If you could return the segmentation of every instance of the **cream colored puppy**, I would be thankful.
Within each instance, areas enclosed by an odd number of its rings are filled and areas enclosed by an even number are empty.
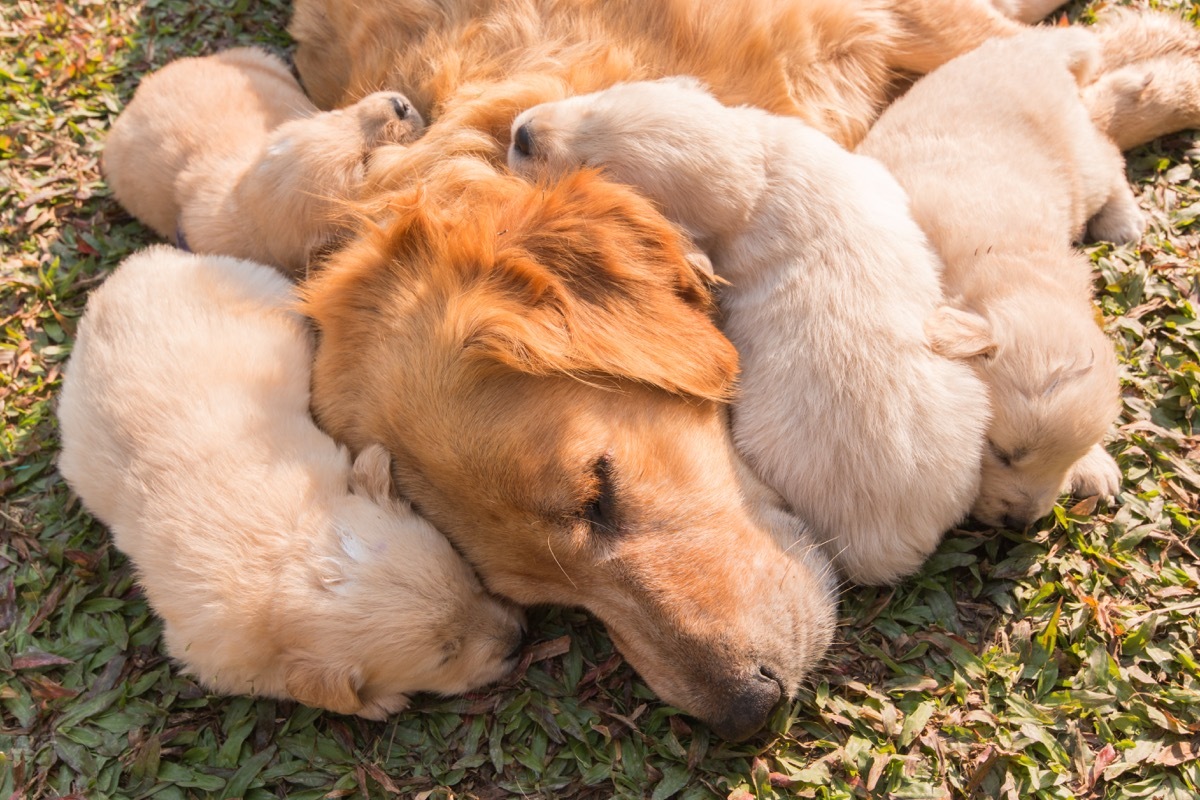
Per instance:
[[[382,144],[405,144],[420,136],[424,122],[402,94],[377,92],[342,110],[319,113],[280,59],[255,48],[239,48],[208,57],[179,59],[144,79],[108,136],[101,164],[116,197],[136,217],[185,249],[252,259],[276,266],[294,276],[302,275],[311,257],[335,242],[347,223],[344,214],[347,201],[358,198],[365,182],[365,162],[372,151]]]
[[[308,410],[312,347],[306,322],[290,309],[294,299],[288,281],[269,267],[223,257],[199,257],[159,245],[130,258],[92,295],[81,324],[58,406],[62,439],[61,472],[92,512],[111,529],[117,546],[131,558],[151,607],[163,618],[167,652],[212,691],[289,698],[335,711],[379,720],[404,708],[412,692],[458,693],[493,681],[510,671],[523,633],[520,614],[490,597],[446,539],[403,502],[390,498],[390,462],[381,446],[365,448],[352,467],[347,452],[314,425]]]
[[[968,365],[932,353],[922,326],[941,305],[938,260],[909,214],[905,194],[877,161],[850,153],[804,123],[754,109],[725,107],[690,78],[626,84],[526,110],[514,120],[510,167],[531,176],[562,173],[587,165],[601,166],[613,179],[641,188],[690,234],[711,259],[716,275],[728,282],[720,297],[725,332],[739,351],[742,369],[732,422],[735,441],[750,463],[816,530],[848,578],[865,583],[890,583],[918,568],[948,528],[965,516],[976,494],[987,416],[986,389]]]
[[[1099,40],[1084,28],[1050,28],[989,42],[926,76],[885,112],[858,150],[885,162],[911,197],[914,215],[945,260],[944,288],[956,312],[936,320],[929,330],[939,350],[951,355],[982,354],[973,361],[991,392],[993,415],[974,515],[985,523],[1022,529],[1048,512],[1061,492],[1112,495],[1120,488],[1120,469],[1099,444],[1119,413],[1119,384],[1113,347],[1100,328],[1091,298],[1091,264],[1071,246],[1088,221],[1094,237],[1121,242],[1138,239],[1143,221],[1125,177],[1123,160],[1116,146],[1096,129],[1080,98],[1078,80],[1088,78],[1099,57]],[[962,349],[973,335],[995,347]]]

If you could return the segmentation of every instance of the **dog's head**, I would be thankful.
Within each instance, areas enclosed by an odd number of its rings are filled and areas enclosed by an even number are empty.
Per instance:
[[[701,241],[737,230],[751,214],[766,186],[766,157],[760,135],[761,111],[724,107],[693,78],[676,78],[621,84],[601,91],[538,105],[521,113],[513,123],[507,162],[514,171],[529,177],[561,176],[585,166],[602,168],[607,178],[636,187],[659,204],[667,216]]]
[[[1119,411],[1119,383],[1114,349],[1087,309],[1063,302],[1057,295],[1022,291],[992,298],[985,313],[945,309],[926,324],[934,349],[948,356],[972,358],[990,391],[993,413],[983,460],[981,488],[971,514],[985,524],[1023,529],[1049,512],[1058,496],[1066,490],[1071,467],[1104,437]]]
[[[636,194],[585,171],[556,185],[534,186],[475,162],[455,177],[436,180],[395,200],[391,221],[335,255],[306,289],[306,308],[322,332],[314,375],[314,408],[323,426],[355,448],[382,441],[393,452],[396,484],[458,546],[492,591],[524,604],[552,603],[587,607],[605,623],[618,647],[661,697],[706,721],[725,738],[742,739],[760,728],[781,695],[790,695],[826,650],[836,610],[828,565],[808,542],[801,523],[741,464],[731,444],[724,403],[735,387],[737,353],[711,322],[712,301],[703,276],[688,263],[684,238]]]
[[[286,688],[293,697],[306,704],[380,720],[405,708],[412,693],[426,691],[455,695],[493,682],[514,669],[525,631],[522,612],[488,594],[470,568],[436,529],[412,510],[409,504],[391,496],[390,460],[382,447],[373,444],[360,454],[352,467],[351,490],[334,508],[332,547],[312,563],[304,620],[282,620]]]

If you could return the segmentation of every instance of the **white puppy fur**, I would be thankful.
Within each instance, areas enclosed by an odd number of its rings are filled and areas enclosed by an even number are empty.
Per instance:
[[[1111,495],[1119,489],[1121,471],[1099,444],[1119,413],[1119,383],[1113,346],[1099,326],[1091,295],[1091,269],[1088,260],[1071,245],[1089,220],[1093,236],[1120,242],[1138,239],[1143,219],[1125,177],[1123,160],[1116,146],[1096,129],[1080,97],[1077,80],[1087,80],[1099,57],[1099,42],[1089,30],[1073,28],[1032,30],[1016,37],[991,41],[928,75],[885,112],[858,150],[885,162],[911,196],[914,216],[945,260],[944,289],[956,312],[933,322],[931,333],[943,353],[960,353],[964,329],[995,342],[996,347],[973,361],[991,391],[993,416],[974,516],[987,524],[1023,528],[1047,513],[1062,492]]]
[[[130,258],[89,298],[58,405],[62,442],[60,470],[91,512],[111,529],[117,547],[131,558],[151,607],[163,619],[167,652],[212,691],[280,697],[377,720],[402,709],[413,691],[458,693],[493,681],[510,671],[523,632],[521,614],[491,597],[444,537],[403,502],[390,497],[390,460],[381,446],[371,446],[351,465],[348,453],[314,425],[308,410],[312,346],[305,319],[290,310],[294,300],[289,282],[271,268],[225,257],[199,257],[159,245]]]
[[[905,194],[877,161],[850,153],[804,123],[753,109],[724,107],[692,79],[676,78],[625,85],[528,109],[515,120],[509,166],[528,175],[559,174],[584,166],[600,166],[614,179],[642,189],[708,253],[717,276],[728,282],[719,292],[725,332],[740,351],[742,370],[732,421],[735,442],[752,465],[814,527],[847,577],[861,583],[889,583],[917,569],[951,526],[965,516],[977,491],[988,405],[985,388],[968,365],[931,352],[922,326],[941,304],[938,260],[909,214]]]
[[[105,176],[121,205],[162,235],[196,252],[250,258],[299,276],[313,257],[335,243],[348,226],[347,203],[360,197],[366,183],[366,162],[373,149],[384,144],[406,144],[422,134],[424,122],[402,93],[377,92],[344,109],[322,113],[309,101],[281,59],[255,48],[237,48],[211,56],[178,60],[145,78],[108,135],[102,160]]]

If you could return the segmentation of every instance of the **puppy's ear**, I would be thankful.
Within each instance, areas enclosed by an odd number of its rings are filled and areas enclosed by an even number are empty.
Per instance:
[[[355,460],[351,471],[350,486],[352,492],[367,497],[380,505],[390,498],[392,483],[390,454],[381,444],[371,444],[360,452]]]
[[[710,87],[694,76],[682,75],[659,78],[656,83],[664,84],[679,87],[683,89],[696,90],[708,92]]]
[[[689,264],[704,278],[715,281],[716,276],[711,261],[707,255],[701,251],[696,250],[687,254],[686,259]]]
[[[990,357],[996,352],[997,345],[993,338],[990,324],[987,319],[977,314],[948,306],[941,306],[924,322],[924,329],[931,348],[937,354],[954,359],[966,359],[979,356]]]
[[[299,659],[292,662],[286,671],[285,686],[289,694],[300,703],[348,715],[359,713],[363,705],[358,693],[360,681],[357,676],[347,671],[334,670],[315,663],[307,659]]]
[[[530,187],[525,202],[505,225],[505,236],[495,254],[494,286],[500,291],[487,301],[487,311],[470,314],[476,321],[466,343],[468,350],[531,374],[570,374],[586,380],[614,377],[648,384],[676,393],[723,402],[731,395],[737,375],[737,355],[731,343],[718,331],[711,317],[716,308],[707,281],[688,258],[690,243],[647,202],[626,188],[606,182],[595,173],[582,172],[550,187]]]

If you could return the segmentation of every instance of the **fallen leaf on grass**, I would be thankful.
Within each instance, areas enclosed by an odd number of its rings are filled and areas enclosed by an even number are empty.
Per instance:
[[[1095,786],[1102,774],[1104,769],[1113,763],[1117,758],[1117,752],[1112,744],[1109,743],[1096,753],[1094,760],[1084,783],[1084,793],[1090,792]]]
[[[530,656],[530,663],[534,663],[566,654],[570,650],[571,638],[568,634],[555,639],[537,644],[529,648],[527,652]]]
[[[1094,512],[1098,504],[1099,498],[1098,494],[1081,500],[1070,508],[1068,512],[1071,516],[1084,517],[1091,516]]]
[[[78,696],[79,690],[67,688],[54,681],[36,674],[32,679],[31,693],[34,698],[41,700],[51,700]]]
[[[41,668],[41,667],[73,664],[71,660],[66,658],[34,649],[14,658],[12,662],[12,669],[16,670]]]

